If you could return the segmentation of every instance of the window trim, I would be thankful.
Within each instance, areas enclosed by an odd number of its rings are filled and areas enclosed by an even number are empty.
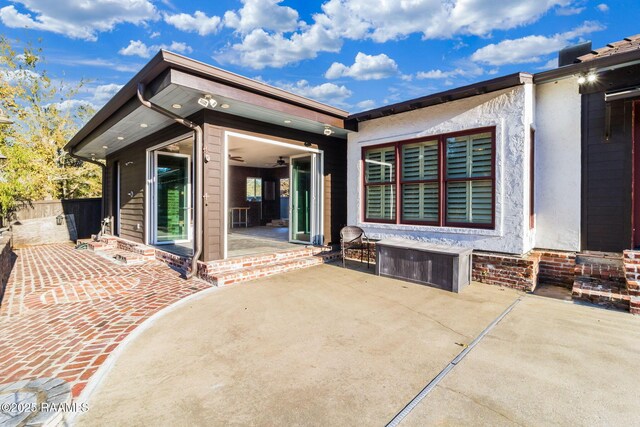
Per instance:
[[[248,176],[247,176],[245,180],[245,201],[250,203],[253,202],[260,203],[263,201],[263,197],[262,190],[263,181],[262,177]],[[260,184],[261,190],[260,198],[259,200],[255,200],[257,197],[256,195],[253,200],[249,200],[249,192],[247,191],[249,180],[253,180],[253,191],[255,195],[257,184],[256,186],[256,184],[258,180],[260,181],[261,185]]]
[[[372,223],[406,225],[416,225],[495,230],[496,222],[496,126],[489,126],[477,128],[397,141],[382,144],[363,146],[361,152],[361,170],[362,188],[361,197],[363,222]],[[396,193],[395,220],[383,220],[367,218],[366,213],[366,187],[373,184],[366,184],[366,168],[365,157],[367,150],[383,148],[395,146],[395,180],[386,185],[394,185]],[[492,150],[491,157],[491,175],[480,177],[454,178],[446,178],[446,170],[445,154],[447,138],[472,135],[481,133],[490,133]],[[468,182],[471,181],[491,181],[492,217],[491,223],[479,223],[451,222],[447,221],[446,193],[445,189],[448,182]],[[401,161],[402,145],[414,144],[432,140],[438,140],[438,180],[403,181],[402,176]],[[438,221],[430,221],[402,220],[403,205],[402,194],[402,185],[409,183],[420,183],[423,182],[438,182]]]
[[[364,201],[363,205],[362,218],[364,218],[365,222],[371,222],[389,224],[396,224],[399,216],[397,211],[398,201],[397,187],[398,177],[398,148],[396,143],[393,142],[367,147],[361,151],[362,173],[362,200]],[[366,176],[366,149],[376,149],[385,148],[387,147],[395,147],[395,167],[394,180],[386,183],[367,183]],[[395,211],[394,209],[395,218],[390,220],[370,218],[367,217],[366,201],[367,187],[370,186],[390,186],[396,189]]]

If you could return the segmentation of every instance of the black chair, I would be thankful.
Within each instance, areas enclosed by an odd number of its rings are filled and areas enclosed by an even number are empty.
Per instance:
[[[356,226],[344,226],[340,232],[342,257],[343,267],[346,267],[345,261],[346,255],[346,251],[349,249],[359,249],[361,252],[361,262],[366,249],[367,259],[367,268],[369,268],[370,262],[370,249],[369,240],[364,231],[364,230]]]

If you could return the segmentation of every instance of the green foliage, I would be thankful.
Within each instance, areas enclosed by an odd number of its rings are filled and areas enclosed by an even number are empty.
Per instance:
[[[89,197],[99,196],[101,189],[101,172],[98,166],[72,158],[62,148],[80,127],[94,112],[85,105],[72,101],[85,82],[71,86],[59,81],[51,79],[42,67],[42,50],[28,45],[18,54],[6,38],[0,36],[0,107],[15,123],[11,125],[0,125],[0,153],[8,158],[0,166],[0,216],[6,216],[19,206],[37,200]]]

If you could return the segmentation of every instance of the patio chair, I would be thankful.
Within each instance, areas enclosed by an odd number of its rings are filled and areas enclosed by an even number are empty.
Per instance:
[[[345,226],[340,230],[341,248],[343,267],[346,267],[345,259],[346,257],[346,251],[349,249],[360,249],[361,253],[361,263],[365,249],[367,256],[367,268],[369,268],[370,262],[370,249],[369,240],[364,231],[364,230],[356,226]]]

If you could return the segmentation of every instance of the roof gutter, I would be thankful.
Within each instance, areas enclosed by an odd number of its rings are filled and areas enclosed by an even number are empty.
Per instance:
[[[102,173],[102,177],[101,182],[102,186],[101,209],[101,216],[103,219],[107,217],[106,211],[106,207],[104,199],[106,192],[106,165],[103,163],[93,159],[89,158],[83,157],[74,153],[76,147],[72,147],[68,152],[70,156],[79,160],[90,163],[100,166]]]
[[[188,280],[197,272],[197,263],[202,251],[202,241],[203,228],[201,216],[203,203],[202,183],[203,171],[202,155],[203,151],[203,132],[200,126],[157,105],[144,98],[145,84],[140,82],[137,86],[137,96],[143,106],[172,119],[176,122],[188,128],[192,129],[195,133],[195,142],[193,150],[193,157],[195,166],[194,175],[194,197],[195,201],[194,212],[194,228],[195,228],[193,240],[194,246],[194,252],[191,261],[191,270],[184,273]]]

